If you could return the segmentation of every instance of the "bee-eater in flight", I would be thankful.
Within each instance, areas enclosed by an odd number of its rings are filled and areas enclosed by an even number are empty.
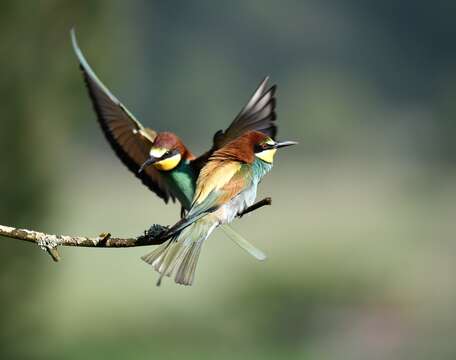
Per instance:
[[[214,134],[212,148],[198,158],[194,156],[177,135],[171,132],[158,132],[143,126],[123,104],[117,99],[99,79],[86,60],[77,43],[74,30],[71,31],[72,44],[80,66],[98,121],[105,136],[118,157],[148,188],[154,192],[167,203],[170,199],[174,202],[177,198],[182,207],[181,217],[191,208],[196,186],[196,181],[201,170],[211,156],[225,145],[251,130],[256,130],[274,139],[277,131],[275,110],[276,104],[275,94],[276,86],[267,87],[268,77],[263,80],[246,105],[231,123],[225,131],[219,130]],[[263,260],[265,255],[244,239],[232,229],[224,226],[223,231],[240,246],[258,259]]]
[[[229,223],[246,208],[252,205],[255,201],[258,184],[266,173],[271,170],[274,156],[278,148],[297,144],[293,141],[277,142],[263,133],[256,131],[249,131],[214,152],[200,172],[191,206],[185,217],[168,230],[167,235],[169,239],[149,254],[144,256],[143,260],[152,265],[160,275],[157,285],[161,282],[163,276],[170,276],[175,272],[175,282],[184,285],[189,285],[193,283],[196,266],[203,242],[207,239],[217,226]]]

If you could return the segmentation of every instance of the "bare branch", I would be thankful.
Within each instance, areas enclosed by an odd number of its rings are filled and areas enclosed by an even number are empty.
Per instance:
[[[98,247],[101,248],[120,248],[141,246],[154,245],[158,245],[167,240],[166,231],[169,228],[159,225],[154,225],[142,235],[135,238],[113,238],[110,233],[103,233],[96,237],[73,236],[63,235],[56,235],[25,229],[16,228],[4,225],[0,225],[0,236],[11,238],[34,243],[47,252],[52,258],[56,262],[60,260],[60,256],[57,250],[58,246]],[[247,213],[254,211],[265,205],[271,205],[271,198],[265,198],[252,205],[239,215],[240,218]]]
[[[96,237],[92,237],[74,236],[49,234],[37,231],[22,229],[1,225],[0,226],[0,235],[7,237],[30,242],[37,244],[41,248],[50,254],[54,261],[58,261],[60,257],[56,249],[59,246],[97,247],[116,248],[151,245],[160,244],[153,237],[123,238],[112,238],[109,233],[103,233]]]
[[[249,207],[244,210],[243,212],[238,215],[238,217],[242,217],[247,214],[256,210],[264,206],[267,206],[272,205],[272,199],[271,197],[267,197],[255,203]]]

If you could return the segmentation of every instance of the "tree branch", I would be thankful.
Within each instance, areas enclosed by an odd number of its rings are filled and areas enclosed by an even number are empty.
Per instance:
[[[256,210],[264,206],[267,206],[272,205],[272,201],[271,197],[267,197],[255,203],[249,207],[244,210],[244,211],[237,216],[240,217],[240,218],[247,214]]]
[[[65,235],[55,235],[32,230],[22,229],[1,225],[0,226],[0,235],[11,238],[31,242],[37,244],[38,246],[50,254],[54,261],[58,261],[60,257],[56,249],[59,246],[97,247],[114,248],[119,248],[152,245],[156,245],[157,243],[153,237],[123,238],[112,238],[109,233],[103,233],[96,237],[71,236]]]
[[[60,256],[57,250],[58,246],[98,247],[101,248],[120,248],[141,246],[154,245],[158,245],[164,242],[168,238],[161,236],[166,233],[167,227],[159,225],[154,225],[142,235],[135,238],[113,238],[110,233],[103,233],[96,237],[73,236],[63,235],[56,235],[25,229],[16,228],[4,225],[0,225],[0,236],[11,238],[34,243],[47,252],[52,258],[56,262],[60,260]],[[237,216],[241,217],[248,213],[256,210],[266,205],[271,205],[271,198],[266,198],[261,200],[244,210],[245,211]]]

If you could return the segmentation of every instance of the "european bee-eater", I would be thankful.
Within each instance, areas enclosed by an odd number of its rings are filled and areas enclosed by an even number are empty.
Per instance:
[[[276,86],[267,88],[267,77],[263,80],[249,101],[225,131],[220,130],[214,134],[212,148],[198,158],[191,153],[178,136],[170,132],[157,132],[149,128],[144,127],[132,114],[108,89],[98,78],[86,60],[77,43],[74,29],[71,33],[73,47],[79,63],[97,118],[106,138],[117,155],[121,160],[148,188],[154,192],[168,204],[169,198],[173,201],[178,200],[182,207],[181,216],[190,209],[195,190],[196,180],[202,168],[213,153],[231,141],[250,130],[260,131],[273,139],[277,133],[275,108],[276,104],[275,94]],[[249,244],[231,229],[224,229],[226,233],[242,247],[260,260],[264,258],[264,254]]]
[[[229,223],[246,208],[252,205],[255,201],[258,184],[264,175],[271,170],[274,156],[278,148],[296,144],[294,141],[277,142],[263,133],[256,131],[249,131],[214,152],[200,172],[191,206],[185,217],[168,230],[166,237],[172,237],[146,256],[142,259],[152,265],[160,275],[157,285],[161,282],[164,275],[171,276],[176,269],[174,282],[190,286],[193,282],[196,266],[203,242],[207,239],[217,226]]]

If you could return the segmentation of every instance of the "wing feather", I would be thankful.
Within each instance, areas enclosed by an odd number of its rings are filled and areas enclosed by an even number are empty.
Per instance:
[[[220,148],[241,135],[247,131],[257,130],[260,125],[263,133],[275,139],[277,128],[275,124],[276,116],[275,110],[276,106],[275,92],[277,87],[274,85],[267,90],[266,90],[269,77],[266,77],[260,84],[248,102],[225,131],[221,132],[219,131],[214,137],[214,141],[215,149]]]
[[[241,163],[236,161],[211,161],[203,168],[199,175],[193,201],[194,204],[200,204],[206,200],[209,194],[222,188],[227,187],[233,177],[241,168]]]
[[[79,62],[82,73],[99,123],[105,136],[116,154],[121,160],[148,188],[154,192],[167,203],[171,197],[174,202],[175,198],[166,185],[162,175],[154,167],[149,167],[142,173],[138,174],[139,167],[146,161],[149,156],[149,150],[156,136],[156,132],[148,128],[144,128],[141,124],[109,90],[98,78],[86,60],[82,52],[78,46],[74,30],[71,30],[71,37],[74,50]]]
[[[209,160],[210,156],[217,150],[247,132],[254,130],[259,131],[274,139],[277,133],[277,127],[275,123],[277,117],[275,112],[276,104],[275,94],[277,87],[274,85],[267,89],[267,83],[270,77],[266,77],[260,84],[247,103],[225,131],[220,130],[214,134],[213,143],[211,149],[193,161],[192,164],[197,172],[201,170]]]

